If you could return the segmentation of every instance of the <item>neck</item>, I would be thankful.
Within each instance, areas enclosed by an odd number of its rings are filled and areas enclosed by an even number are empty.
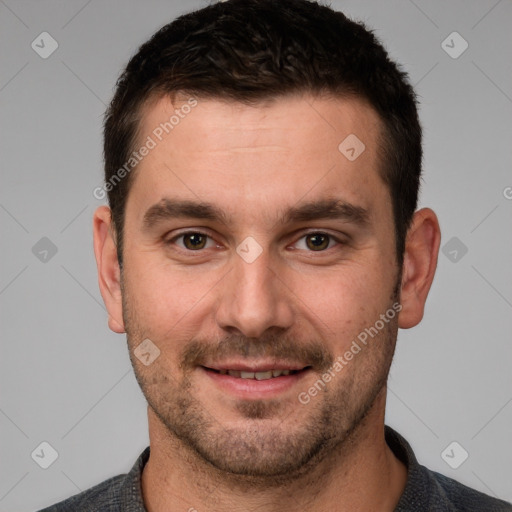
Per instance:
[[[385,387],[368,414],[349,437],[340,445],[295,478],[288,478],[276,486],[276,479],[270,482],[225,473],[212,466],[171,434],[155,415],[152,409],[148,408],[151,454],[142,474],[142,487],[145,505],[148,512],[161,512],[169,510],[184,510],[206,512],[215,512],[235,509],[242,510],[265,510],[269,512],[280,512],[284,509],[297,512],[307,510],[312,512],[334,510],[338,512],[378,510],[384,512],[394,510],[404,489],[407,477],[406,468],[394,455],[385,442],[384,429]]]

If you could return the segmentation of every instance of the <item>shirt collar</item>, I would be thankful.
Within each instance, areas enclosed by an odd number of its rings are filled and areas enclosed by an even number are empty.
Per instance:
[[[119,491],[120,501],[120,510],[127,512],[147,512],[144,506],[142,491],[142,475],[143,469],[149,458],[150,452],[150,447],[148,446],[141,454],[138,458],[130,471],[126,476],[122,485]]]

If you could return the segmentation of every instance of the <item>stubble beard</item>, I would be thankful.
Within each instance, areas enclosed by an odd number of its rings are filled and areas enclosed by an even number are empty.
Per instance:
[[[357,433],[386,383],[395,348],[398,326],[397,318],[390,320],[376,338],[371,340],[333,379],[310,403],[303,405],[298,402],[288,417],[283,416],[280,400],[238,401],[236,407],[240,420],[235,425],[224,425],[207,406],[193,396],[193,385],[186,372],[179,382],[168,369],[155,363],[146,368],[133,356],[133,349],[142,341],[144,329],[131,307],[129,297],[123,290],[123,313],[130,355],[136,378],[150,407],[172,437],[186,450],[207,466],[226,475],[268,487],[291,482],[309,471],[330,454],[348,452]],[[302,415],[306,407],[307,413],[300,422],[294,421],[294,412],[299,410]],[[399,299],[396,286],[390,305]]]

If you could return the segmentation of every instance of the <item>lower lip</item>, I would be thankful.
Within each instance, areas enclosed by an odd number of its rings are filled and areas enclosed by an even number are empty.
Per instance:
[[[289,390],[300,382],[310,371],[309,369],[302,370],[296,373],[264,380],[246,379],[235,377],[225,374],[221,374],[215,371],[200,367],[200,370],[218,386],[223,390],[240,398],[255,399],[266,399],[285,392]]]

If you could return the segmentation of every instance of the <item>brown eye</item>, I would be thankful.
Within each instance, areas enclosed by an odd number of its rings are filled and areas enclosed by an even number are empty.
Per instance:
[[[330,240],[328,235],[320,233],[313,233],[315,234],[306,235],[306,244],[308,248],[314,251],[321,251],[326,249],[329,245]]]
[[[188,233],[183,235],[182,236],[184,245],[187,249],[191,250],[195,250],[202,249],[205,247],[207,240],[207,236],[200,233]]]
[[[203,232],[197,231],[187,231],[167,240],[164,240],[166,246],[173,250],[177,247],[183,252],[191,254],[193,252],[203,252],[203,250],[212,249],[218,246],[213,238],[209,235]]]

